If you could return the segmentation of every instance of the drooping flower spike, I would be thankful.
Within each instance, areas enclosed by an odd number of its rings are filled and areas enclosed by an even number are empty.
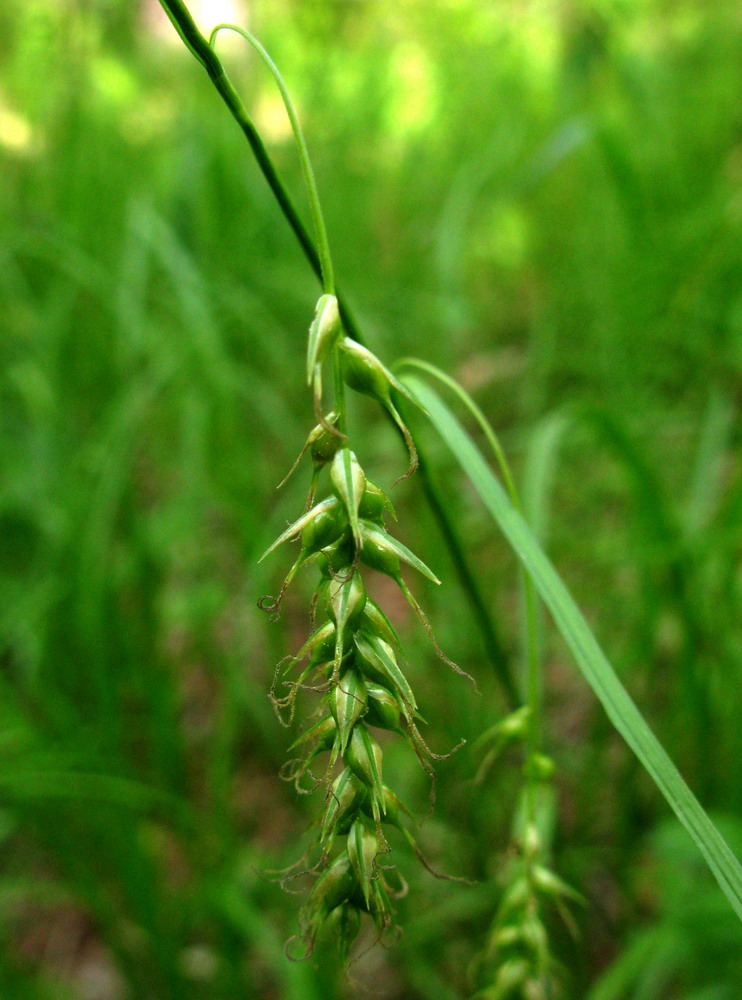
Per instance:
[[[318,423],[310,432],[290,475],[308,451],[314,466],[307,509],[268,547],[261,560],[285,543],[298,541],[300,549],[271,608],[275,612],[281,597],[301,567],[316,564],[320,574],[312,605],[313,631],[297,653],[278,666],[271,696],[282,723],[292,724],[299,692],[314,692],[321,700],[307,728],[289,748],[300,755],[287,763],[282,775],[302,793],[325,788],[324,808],[316,826],[315,863],[305,871],[316,878],[300,917],[305,954],[310,954],[318,937],[326,928],[334,933],[346,960],[366,914],[380,937],[394,926],[392,901],[403,883],[386,857],[391,853],[384,827],[398,828],[418,858],[433,872],[409,829],[410,814],[384,780],[383,751],[375,732],[393,733],[407,741],[430,777],[435,779],[430,759],[443,757],[430,751],[418,728],[422,721],[414,692],[403,670],[399,637],[381,609],[369,598],[363,580],[363,566],[383,573],[393,579],[422,622],[439,655],[458,672],[469,677],[439,651],[427,619],[403,577],[402,566],[413,569],[437,585],[441,582],[429,567],[386,529],[386,514],[397,515],[385,492],[368,479],[346,432],[345,395],[337,385],[338,374],[346,387],[377,399],[402,430],[410,456],[409,476],[418,464],[413,441],[393,401],[393,392],[412,399],[407,391],[369,350],[344,335],[335,297],[325,293],[318,302],[308,338],[306,372]],[[336,375],[334,409],[323,414],[323,366],[331,364]],[[315,503],[316,486],[327,469],[329,494]]]

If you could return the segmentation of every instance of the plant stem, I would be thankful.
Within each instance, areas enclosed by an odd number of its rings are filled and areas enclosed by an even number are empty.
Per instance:
[[[297,114],[284,80],[278,68],[265,48],[254,35],[238,26],[230,24],[219,24],[212,30],[209,42],[210,48],[214,49],[218,32],[222,30],[231,30],[239,34],[255,48],[273,75],[282,97],[295,139],[306,186],[318,249],[324,292],[329,295],[335,293],[333,268],[324,218],[322,213],[317,185],[306,142]]]
[[[187,47],[205,69],[214,86],[247,139],[259,166],[284,215],[295,234],[310,265],[319,279],[323,280],[320,255],[304,225],[289,193],[278,175],[262,140],[216,54],[195,24],[190,13],[182,0],[159,0],[162,6]]]

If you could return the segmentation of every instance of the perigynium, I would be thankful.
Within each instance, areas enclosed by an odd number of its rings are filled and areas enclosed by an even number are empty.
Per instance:
[[[441,582],[421,560],[387,530],[387,519],[396,515],[386,492],[367,477],[347,429],[346,388],[375,398],[397,423],[409,447],[409,476],[417,465],[414,444],[393,400],[396,394],[415,400],[373,353],[344,334],[335,296],[326,292],[319,300],[308,336],[307,377],[318,422],[309,434],[301,454],[310,453],[313,469],[307,509],[272,544],[263,558],[285,541],[299,540],[299,552],[276,598],[262,603],[265,610],[276,611],[289,583],[301,567],[312,563],[319,575],[311,606],[312,632],[297,653],[278,665],[271,696],[281,722],[291,723],[300,691],[319,694],[319,704],[291,749],[298,752],[282,772],[301,792],[320,791],[323,801],[310,847],[289,878],[309,872],[316,877],[300,916],[304,954],[310,954],[319,936],[327,927],[346,960],[366,914],[380,937],[394,926],[393,899],[404,891],[404,882],[391,861],[387,829],[396,827],[427,866],[408,826],[411,815],[385,780],[379,732],[392,732],[407,741],[429,774],[433,755],[420,734],[418,704],[406,675],[399,637],[382,609],[367,594],[363,572],[368,567],[393,579],[432,637],[430,625],[402,575],[402,565],[413,568],[436,584]],[[323,376],[326,367],[333,371],[334,397],[332,410],[324,409]],[[326,480],[327,494],[315,502],[320,477]]]

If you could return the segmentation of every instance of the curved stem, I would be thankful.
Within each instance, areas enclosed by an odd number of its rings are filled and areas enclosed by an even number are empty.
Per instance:
[[[324,293],[335,294],[333,268],[324,218],[321,208],[318,190],[304,134],[286,84],[277,66],[265,48],[255,36],[241,27],[227,23],[220,23],[212,30],[209,41],[210,48],[214,50],[218,32],[225,30],[234,31],[251,44],[256,50],[272,74],[278,87],[292,128],[305,181],[316,238],[322,275]]]
[[[262,140],[216,54],[199,30],[185,4],[180,0],[160,0],[161,5],[187,47],[204,68],[220,96],[245,136],[260,168],[284,215],[297,238],[310,265],[317,276],[322,280],[322,266],[319,254],[311,237],[307,231],[288,191],[281,180]],[[341,303],[341,314],[345,323],[345,311]],[[350,334],[353,322],[345,327]]]
[[[525,672],[524,697],[530,709],[528,718],[527,745],[529,758],[537,753],[541,743],[543,687],[540,654],[538,608],[534,585],[529,573],[523,573],[525,634]],[[416,358],[402,358],[394,367],[408,367],[422,371],[435,378],[451,390],[473,416],[490,444],[507,491],[514,507],[522,514],[523,509],[513,475],[503,449],[498,438],[484,414],[468,393],[453,379],[434,365]]]
[[[522,513],[522,507],[512,474],[503,449],[489,422],[480,408],[466,391],[456,381],[435,365],[417,358],[405,357],[394,363],[394,368],[408,367],[420,370],[432,376],[442,383],[452,391],[469,411],[475,419],[486,437],[494,454],[509,496],[515,507]]]

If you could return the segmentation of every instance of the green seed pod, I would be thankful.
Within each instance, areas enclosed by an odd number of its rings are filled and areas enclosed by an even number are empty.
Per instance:
[[[394,696],[385,687],[377,685],[367,685],[367,692],[368,698],[365,722],[372,726],[395,732],[402,732],[400,725],[400,716],[405,711]]]
[[[331,460],[343,440],[339,434],[328,431],[327,427],[333,427],[339,416],[334,411],[323,417],[324,423],[316,425],[309,434],[299,454],[287,474],[277,487],[278,490],[290,479],[307,450],[310,449],[312,459],[314,466],[314,472],[310,494],[310,503],[314,493],[314,488],[319,470],[329,461]]]
[[[329,432],[323,425],[319,424],[310,433],[307,444],[315,468],[320,468],[331,462],[341,445],[343,440],[338,434]],[[330,412],[325,419],[327,424],[333,426],[337,420],[336,412]]]
[[[412,395],[370,351],[350,338],[344,337],[339,344],[343,357],[343,372],[346,383],[356,391],[372,397],[382,404],[398,426],[404,437],[410,457],[410,465],[404,479],[413,474],[418,464],[417,454],[412,436],[392,401],[392,389],[426,411]]]
[[[309,728],[289,747],[290,751],[304,744],[313,740],[317,740],[317,745],[314,750],[321,752],[332,749],[337,733],[337,724],[333,715],[327,715]]]
[[[522,928],[517,925],[507,925],[498,929],[492,938],[491,944],[493,954],[497,954],[500,951],[517,947],[522,942]]]
[[[394,515],[394,509],[385,492],[368,479],[359,506],[359,517],[377,524],[383,527],[385,510],[389,509]]]
[[[499,914],[504,917],[506,915],[522,909],[526,905],[531,893],[531,888],[527,879],[523,876],[519,876],[509,885],[502,898],[500,903]]]
[[[370,598],[368,598],[360,622],[360,627],[365,630],[368,634],[376,635],[383,639],[388,643],[393,643],[400,644],[399,637],[386,615],[376,603]]]
[[[329,844],[336,833],[343,833],[347,828],[346,821],[353,818],[368,798],[368,793],[364,784],[358,780],[349,768],[345,768],[335,780],[328,796],[323,816],[320,840],[324,844]]]
[[[355,648],[354,661],[356,665],[368,682],[383,685],[394,691],[396,686],[382,662],[372,647],[365,632],[359,631],[354,637],[354,644]]]
[[[555,770],[555,765],[552,759],[543,754],[538,753],[531,756],[527,773],[528,777],[535,781],[547,781],[552,778]]]
[[[532,712],[531,706],[524,705],[512,712],[484,732],[473,744],[473,749],[477,750],[491,744],[500,745],[505,745],[511,741],[525,738],[528,732],[528,725]]]
[[[355,573],[350,578],[339,585],[333,582],[328,585],[335,588],[329,602],[328,613],[336,628],[336,641],[334,659],[333,680],[338,678],[343,654],[351,645],[354,625],[361,616],[366,600],[365,589],[360,574]]]
[[[530,860],[535,860],[541,857],[544,852],[544,845],[542,836],[535,822],[530,821],[525,824],[521,837],[521,843],[523,856]]]
[[[513,991],[524,983],[529,974],[529,965],[526,961],[519,959],[510,959],[503,964],[498,971],[494,985],[487,993],[488,1000],[505,1000],[513,996]]]
[[[316,516],[303,528],[301,536],[301,543],[303,551],[307,556],[316,553],[339,540],[346,528],[348,523],[346,514],[341,504],[337,502],[336,506],[329,505],[318,512]]]
[[[305,527],[323,514],[331,511],[339,507],[338,500],[334,497],[329,497],[316,505],[309,511],[300,517],[281,534],[263,554],[257,562],[260,562],[277,547],[285,541],[290,539],[302,532]]]
[[[373,532],[369,526],[369,522],[364,522],[361,529],[361,559],[369,567],[390,577],[395,580],[401,579],[401,564],[397,553]]]
[[[352,647],[353,637],[351,633],[347,631],[337,636],[334,622],[328,621],[314,633],[315,639],[312,646],[310,663],[313,668],[329,663],[336,663],[338,672],[343,658],[348,651]]]
[[[349,529],[336,542],[324,547],[317,561],[318,566],[323,577],[327,579],[334,579],[335,577],[348,575],[353,564],[355,550]]]
[[[354,453],[348,448],[340,448],[332,461],[330,475],[333,491],[346,508],[356,546],[360,549],[360,530],[358,509],[366,487],[366,477]]]
[[[328,621],[314,631],[306,641],[293,659],[296,663],[311,655],[313,661],[320,662],[329,658],[335,648],[335,626],[333,622]]]
[[[343,368],[345,380],[349,387],[358,392],[372,397],[386,406],[391,403],[391,390],[393,389],[412,401],[415,401],[409,392],[392,374],[372,352],[350,338],[344,336],[339,345],[343,355]]]
[[[382,750],[364,727],[355,726],[344,757],[345,763],[362,782],[371,789],[373,797],[372,807],[375,819],[379,819],[379,809],[384,810],[382,775]]]
[[[556,981],[554,977],[549,975],[545,980],[540,968],[532,969],[531,977],[524,982],[522,988],[522,992],[523,1000],[551,1000],[558,995]]]
[[[532,870],[532,876],[533,882],[537,889],[546,895],[554,898],[563,897],[572,899],[579,902],[583,901],[583,897],[557,875],[548,869],[542,866],[534,866]]]
[[[384,822],[400,829],[404,829],[402,822],[402,813],[411,820],[413,818],[411,813],[391,789],[383,785]],[[366,815],[372,816],[371,801],[369,796],[364,801],[362,807]]]
[[[398,582],[401,578],[401,560],[416,569],[437,585],[441,582],[427,566],[405,546],[377,525],[365,520],[360,522],[361,541],[362,545],[361,554],[362,560],[372,568],[388,575]]]
[[[549,951],[549,944],[547,932],[542,922],[534,916],[528,916],[524,920],[521,926],[521,936],[523,941],[533,954],[538,958],[546,957]]]
[[[378,933],[382,933],[392,923],[392,911],[388,892],[385,884],[383,878],[374,878],[371,884],[371,892],[372,898],[369,906],[368,911],[372,917]]]
[[[369,908],[371,903],[372,883],[375,859],[379,852],[379,841],[375,833],[363,819],[359,817],[351,826],[348,836],[347,849],[351,864],[360,884],[365,903]]]
[[[486,747],[489,748],[478,769],[475,778],[475,784],[480,784],[484,779],[503,752],[512,742],[527,738],[531,710],[530,706],[522,706],[491,727],[477,739],[473,747],[475,752]]]
[[[360,573],[354,573],[352,577],[340,584],[333,582],[329,583],[330,597],[327,610],[328,616],[335,624],[338,629],[355,625],[363,614],[367,598],[364,584]]]
[[[322,875],[315,884],[307,901],[307,908],[327,914],[350,898],[356,886],[356,877],[346,852],[342,852],[329,868]]]
[[[354,638],[356,667],[370,680],[380,684],[390,690],[413,713],[417,706],[412,690],[404,674],[397,663],[393,648],[380,637],[363,632],[356,634]]]
[[[344,754],[354,726],[360,717],[365,714],[368,698],[365,681],[358,670],[352,668],[347,670],[338,683],[332,690],[329,697],[329,705],[332,715],[335,720],[340,738],[340,753]]]
[[[351,903],[346,902],[332,910],[327,919],[328,937],[337,942],[341,959],[347,963],[352,945],[360,932],[361,920],[361,911]]]
[[[318,365],[322,363],[327,356],[341,332],[341,325],[337,300],[335,296],[330,294],[323,294],[317,303],[313,320],[310,327],[309,333],[307,355],[307,384],[311,386],[314,374]]]
[[[329,595],[332,582],[332,579],[322,574],[321,578],[316,586],[313,599],[313,604],[315,609],[321,606],[327,599]],[[321,558],[321,552],[314,558],[318,559]]]

